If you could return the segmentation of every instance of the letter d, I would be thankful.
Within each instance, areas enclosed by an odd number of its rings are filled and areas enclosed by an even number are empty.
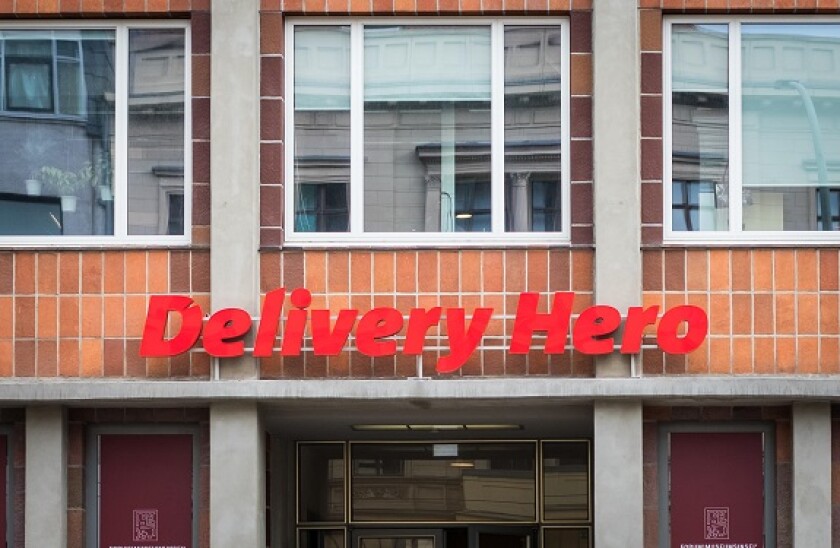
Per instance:
[[[197,341],[202,329],[202,310],[193,300],[184,296],[170,295],[168,296],[151,296],[149,303],[149,307],[140,348],[140,357],[171,357],[188,351]],[[177,312],[181,314],[182,319],[181,330],[170,340],[164,339],[169,312]]]

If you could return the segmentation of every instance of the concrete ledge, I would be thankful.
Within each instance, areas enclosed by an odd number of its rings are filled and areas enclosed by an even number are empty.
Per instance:
[[[24,405],[56,403],[83,405],[168,405],[189,406],[221,401],[256,401],[266,403],[290,403],[294,401],[345,400],[457,399],[474,401],[510,399],[525,399],[574,403],[603,399],[639,399],[645,402],[683,405],[785,403],[796,401],[840,401],[840,376],[814,376],[805,378],[765,377],[680,377],[581,379],[540,378],[358,380],[284,380],[160,381],[53,379],[47,380],[11,380],[0,382],[0,405]]]

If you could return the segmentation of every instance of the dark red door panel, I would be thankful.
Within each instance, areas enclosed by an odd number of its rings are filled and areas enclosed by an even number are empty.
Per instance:
[[[109,434],[100,436],[100,460],[99,547],[104,548],[127,546],[192,548],[193,460],[193,437],[188,434],[156,434],[148,435],[126,434]]]
[[[671,433],[670,442],[670,523],[672,548],[692,548],[696,546],[743,545],[747,548],[764,548],[764,491],[763,436],[758,432],[720,433]]]

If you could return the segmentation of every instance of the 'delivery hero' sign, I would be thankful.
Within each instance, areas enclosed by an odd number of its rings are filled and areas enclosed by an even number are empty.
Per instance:
[[[401,311],[391,307],[378,307],[362,314],[356,309],[341,309],[333,320],[331,310],[309,308],[313,298],[307,289],[299,288],[290,293],[279,349],[281,356],[300,356],[305,334],[309,329],[313,354],[320,356],[334,356],[342,352],[352,332],[357,351],[369,357],[393,356],[399,353],[409,356],[418,356],[424,351],[428,330],[445,325],[448,350],[438,361],[435,369],[443,374],[458,370],[479,346],[493,316],[493,308],[475,308],[470,318],[463,307],[412,308],[406,319]],[[671,354],[686,354],[698,348],[707,336],[708,322],[704,309],[689,305],[674,306],[660,315],[659,306],[629,307],[624,317],[619,310],[611,306],[599,305],[588,307],[572,322],[574,292],[555,292],[549,312],[538,312],[539,293],[520,293],[511,337],[507,351],[511,354],[526,354],[531,352],[534,334],[544,334],[543,352],[547,355],[564,353],[570,331],[574,349],[586,355],[605,355],[618,350],[623,354],[636,354],[640,352],[646,327],[655,326],[656,342],[662,351]],[[245,338],[255,326],[255,321],[247,311],[237,308],[222,308],[206,318],[200,306],[190,297],[178,295],[151,296],[140,351],[142,357],[170,357],[189,351],[202,339],[204,351],[215,357],[236,357],[245,354]],[[287,291],[281,287],[267,294],[258,320],[252,355],[260,358],[272,356],[275,351]],[[167,339],[167,324],[172,314],[180,315],[180,329]],[[400,350],[393,337],[404,331],[405,340]],[[624,333],[619,344],[616,340],[619,329]]]

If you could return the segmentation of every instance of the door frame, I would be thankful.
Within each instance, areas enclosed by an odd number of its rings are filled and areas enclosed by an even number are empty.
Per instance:
[[[658,453],[659,511],[659,548],[669,548],[671,541],[670,518],[670,433],[759,433],[763,435],[764,513],[764,548],[775,548],[776,544],[776,448],[775,423],[768,421],[747,422],[743,421],[731,422],[670,422],[660,424],[657,447]]]

